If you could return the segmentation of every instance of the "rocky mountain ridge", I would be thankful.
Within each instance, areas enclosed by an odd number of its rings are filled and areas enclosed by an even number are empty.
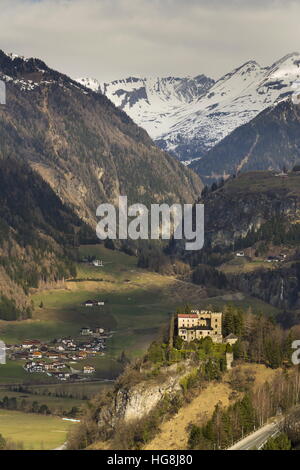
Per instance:
[[[237,128],[214,147],[200,160],[191,163],[190,167],[200,175],[204,181],[210,183],[221,178],[227,179],[230,175],[257,170],[274,170],[280,172],[284,168],[291,170],[300,160],[300,106],[296,104],[289,98],[266,109],[248,123]]]

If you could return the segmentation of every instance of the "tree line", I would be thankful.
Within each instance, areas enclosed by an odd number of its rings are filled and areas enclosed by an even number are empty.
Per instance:
[[[21,411],[27,413],[35,413],[45,415],[57,414],[69,417],[75,417],[78,415],[79,411],[78,407],[74,406],[69,410],[62,410],[56,409],[54,413],[52,409],[50,409],[48,405],[44,403],[40,404],[37,400],[29,401],[26,399],[18,400],[18,397],[12,397],[4,396],[2,400],[0,400],[0,409],[12,410],[17,411]]]
[[[200,426],[196,424],[192,425],[189,434],[189,449],[203,449],[212,450],[225,449],[229,447],[234,443],[264,424],[270,418],[279,414],[285,413],[300,403],[300,373],[298,368],[289,372],[283,371],[279,372],[270,382],[266,382],[262,385],[257,387],[253,387],[244,397],[225,409],[220,403],[216,405],[214,412],[210,420],[204,425]]]

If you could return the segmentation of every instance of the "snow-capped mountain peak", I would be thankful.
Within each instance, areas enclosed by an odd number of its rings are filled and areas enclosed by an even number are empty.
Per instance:
[[[265,109],[287,98],[293,91],[293,84],[300,79],[300,54],[296,52],[284,56],[269,67],[263,67],[254,60],[250,60],[226,74],[215,82],[211,79],[203,75],[182,78],[174,77],[153,77],[143,78],[131,77],[106,83],[99,83],[99,90],[124,111],[138,124],[146,129],[152,138],[165,149],[172,152],[182,160],[189,160],[202,157],[208,150],[236,128],[248,122]],[[97,86],[87,78],[85,85],[97,91]]]
[[[213,80],[203,75],[199,75],[195,77],[175,77],[171,76],[167,77],[130,77],[106,83],[97,82],[99,85],[98,90],[105,95],[117,106],[126,112],[133,120],[146,129],[153,139],[160,139],[162,132],[168,132],[171,126],[177,123],[176,113],[183,107],[184,108],[204,95],[214,82]],[[77,79],[82,84],[97,91],[97,83],[91,79]]]

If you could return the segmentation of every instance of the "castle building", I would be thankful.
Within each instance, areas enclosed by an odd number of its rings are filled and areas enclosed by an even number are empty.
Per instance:
[[[190,342],[196,339],[201,339],[207,337],[211,337],[212,341],[217,343],[221,343],[223,339],[222,334],[222,312],[213,312],[205,310],[191,310],[191,313],[187,314],[178,314],[177,319],[178,335],[185,341]]]

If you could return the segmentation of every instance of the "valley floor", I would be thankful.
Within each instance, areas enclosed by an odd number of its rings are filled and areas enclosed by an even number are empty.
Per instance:
[[[60,417],[52,416],[47,416],[29,413],[25,413],[18,411],[4,410],[0,410],[0,432],[5,439],[13,441],[20,448],[26,450],[51,450],[63,444],[65,441],[70,428],[76,424],[67,421],[63,421]]]

